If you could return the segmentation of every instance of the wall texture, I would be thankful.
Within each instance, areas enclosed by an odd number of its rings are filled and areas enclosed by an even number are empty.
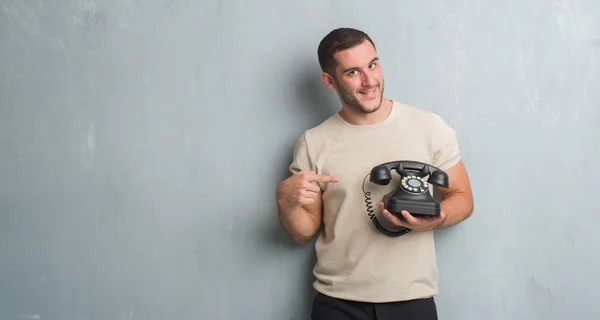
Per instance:
[[[87,319],[227,319],[293,320],[308,319],[311,297],[313,247],[293,245],[278,224],[274,199],[275,185],[286,176],[293,142],[303,130],[322,121],[339,107],[335,96],[321,85],[316,55],[318,40],[333,27],[352,26],[366,30],[377,42],[386,78],[388,97],[441,114],[457,131],[476,197],[475,216],[458,227],[437,233],[441,291],[437,298],[441,319],[501,319],[598,319],[597,299],[600,235],[597,231],[600,198],[596,196],[600,151],[600,1],[574,1],[376,1],[218,1],[62,0],[58,1],[0,0],[0,319],[82,320]]]

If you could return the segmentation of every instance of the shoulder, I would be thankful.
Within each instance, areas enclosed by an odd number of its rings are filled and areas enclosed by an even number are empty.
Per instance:
[[[330,131],[335,129],[335,128],[339,127],[338,116],[337,111],[319,124],[313,127],[306,130],[305,134],[313,136],[327,135]]]
[[[438,131],[440,127],[446,126],[446,121],[438,114],[432,111],[421,108],[415,106],[394,101],[398,116],[395,118],[399,121],[407,121],[414,124],[419,124],[424,129],[428,129],[432,131]]]
[[[339,123],[336,118],[338,115],[334,114],[329,117],[317,125],[307,129],[303,132],[299,138],[304,143],[308,143],[308,141],[322,141],[326,138],[330,136],[339,127]]]
[[[324,141],[326,137],[331,135],[332,130],[336,127],[336,115],[334,114],[323,121],[317,125],[310,128],[304,130],[297,139],[295,143],[295,150],[304,149],[309,149],[313,145],[312,141]]]
[[[429,149],[432,159],[433,165],[444,170],[457,163],[460,158],[460,148],[459,150],[457,135],[454,128],[439,114],[435,112],[404,104],[398,104],[399,110],[397,120],[401,122],[397,125],[407,128],[412,137],[416,135],[423,138],[423,141]]]

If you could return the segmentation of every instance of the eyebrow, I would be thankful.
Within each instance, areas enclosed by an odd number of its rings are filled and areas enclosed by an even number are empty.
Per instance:
[[[357,67],[352,67],[350,68],[346,69],[342,72],[344,73],[357,69]],[[373,58],[369,63],[369,65],[376,61],[379,61],[379,58],[377,57]]]

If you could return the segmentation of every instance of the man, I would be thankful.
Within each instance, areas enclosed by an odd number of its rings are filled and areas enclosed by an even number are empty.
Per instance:
[[[336,91],[341,102],[341,109],[316,127],[306,130],[296,143],[290,168],[293,174],[277,186],[277,202],[281,224],[297,243],[306,244],[315,236],[323,220],[323,228],[316,242],[317,263],[314,268],[316,296],[313,303],[312,320],[365,319],[437,319],[437,311],[433,297],[438,293],[438,272],[436,262],[433,231],[455,225],[470,216],[474,208],[470,184],[465,167],[461,160],[455,132],[438,115],[384,98],[384,80],[375,45],[369,36],[360,30],[339,27],[322,38],[317,51],[322,71],[322,80],[327,87]],[[441,213],[436,217],[416,217],[405,211],[398,218],[384,209],[382,200],[398,183],[396,173],[393,182],[385,186],[377,185],[366,179],[372,168],[382,163],[397,160],[414,160],[435,166],[448,174],[450,188],[440,188],[442,196]],[[376,228],[374,223],[396,232],[390,236]],[[368,205],[369,200],[377,202],[377,207]]]

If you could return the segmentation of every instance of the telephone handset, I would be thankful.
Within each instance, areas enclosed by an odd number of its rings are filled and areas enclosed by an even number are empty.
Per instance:
[[[430,192],[429,183],[433,185],[433,190],[435,193],[437,187],[449,188],[449,180],[447,174],[441,170],[433,166],[421,162],[413,161],[394,161],[381,164],[376,166],[371,170],[370,177],[370,181],[378,185],[388,185],[392,178],[391,171],[394,170],[400,175],[401,179],[399,185],[392,191],[383,197],[384,207],[391,213],[401,218],[401,211],[405,210],[414,216],[439,216],[440,212],[440,201],[435,199]],[[383,228],[374,215],[369,197],[370,193],[365,192],[367,207],[371,220],[379,231],[390,236],[397,236],[404,235],[412,230],[406,229],[398,231],[391,231]]]

